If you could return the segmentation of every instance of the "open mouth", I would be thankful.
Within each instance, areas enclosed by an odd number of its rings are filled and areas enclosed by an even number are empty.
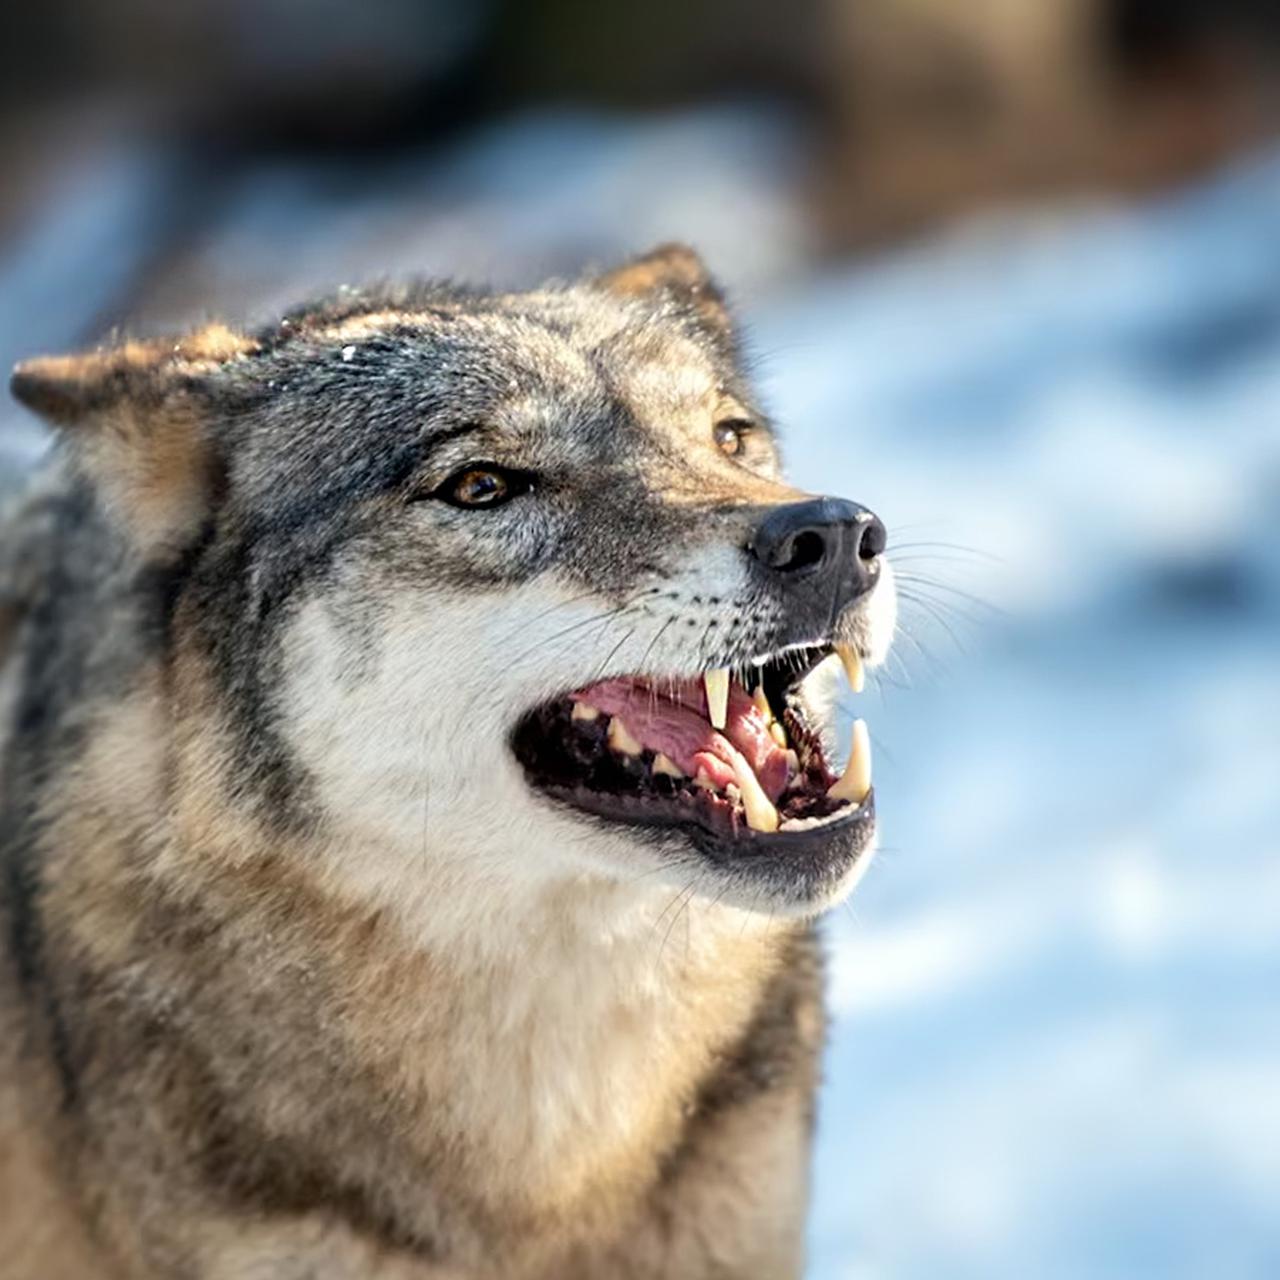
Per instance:
[[[650,826],[690,825],[722,842],[811,843],[813,838],[860,825],[868,836],[874,823],[869,740],[864,722],[855,720],[848,763],[837,776],[799,695],[801,683],[827,656],[838,652],[853,690],[859,693],[863,682],[862,660],[852,648],[818,645],[792,648],[736,671],[720,667],[688,679],[643,675],[610,678],[570,692],[528,712],[515,728],[511,745],[532,786],[556,799],[606,819]]]

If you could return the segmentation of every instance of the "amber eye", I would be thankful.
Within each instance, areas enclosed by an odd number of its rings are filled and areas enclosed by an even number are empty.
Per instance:
[[[717,423],[713,430],[713,438],[718,448],[728,456],[738,455],[743,450],[745,438],[751,428],[751,424],[745,420],[733,419]]]
[[[530,489],[530,479],[526,473],[514,472],[490,463],[474,463],[462,468],[442,484],[435,494],[455,506],[469,508],[485,508],[498,506]]]

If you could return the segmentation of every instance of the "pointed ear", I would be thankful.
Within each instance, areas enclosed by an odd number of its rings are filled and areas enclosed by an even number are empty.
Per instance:
[[[627,297],[673,298],[688,307],[701,322],[721,335],[728,335],[732,326],[731,316],[723,293],[696,252],[685,244],[667,243],[604,274],[597,279],[597,284],[608,292]]]
[[[231,360],[243,358],[256,349],[252,341],[221,326],[212,326],[180,339],[134,342],[89,354],[35,358],[18,364],[9,383],[14,397],[63,432],[72,459],[93,484],[105,506],[146,555],[180,551],[202,526],[210,508],[218,470],[212,432],[213,400],[206,389],[211,375]]]

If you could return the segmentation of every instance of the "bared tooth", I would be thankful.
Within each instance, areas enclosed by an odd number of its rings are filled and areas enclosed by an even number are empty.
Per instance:
[[[652,772],[679,779],[687,776],[673,760],[663,753],[659,752],[655,754],[652,764]]]
[[[598,719],[601,713],[599,709],[583,701],[578,701],[573,704],[570,720],[588,722]]]
[[[828,796],[858,805],[865,800],[871,788],[871,752],[869,734],[864,720],[854,720],[851,749],[848,762],[841,778],[828,789]]]
[[[774,719],[770,705],[762,686],[757,686],[752,696],[755,704],[766,724],[772,724]]]
[[[800,772],[800,768],[798,756],[794,749],[788,749],[786,752],[786,758],[788,767],[789,777],[794,777]]]
[[[631,733],[628,728],[620,717],[615,716],[611,719],[607,733],[607,744],[613,750],[624,755],[635,756],[640,755],[643,749],[642,745]]]
[[[708,705],[710,722],[715,729],[722,730],[726,727],[730,679],[730,674],[727,668],[718,668],[704,672],[704,684]]]
[[[759,832],[772,833],[777,831],[779,824],[779,816],[776,808],[763,790],[755,773],[740,753],[735,752],[733,763],[735,777],[745,812],[748,827]]]
[[[773,740],[778,747],[784,750],[788,749],[788,741],[785,730],[780,722],[775,721],[769,725],[769,731]]]
[[[861,658],[855,647],[844,645],[836,645],[835,650],[843,666],[849,683],[854,693],[862,693],[865,683],[865,673]]]
[[[694,779],[694,785],[704,790],[716,793],[717,789],[705,768],[700,766]]]

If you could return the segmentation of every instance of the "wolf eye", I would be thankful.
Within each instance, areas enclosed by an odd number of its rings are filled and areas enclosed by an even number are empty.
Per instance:
[[[497,506],[528,491],[531,486],[529,476],[525,473],[511,471],[494,464],[484,462],[470,464],[456,472],[436,490],[436,495],[455,506],[467,508],[484,508]]]
[[[713,438],[718,448],[728,456],[734,456],[740,453],[744,446],[745,438],[751,429],[751,423],[741,419],[729,419],[716,424],[713,430]]]

